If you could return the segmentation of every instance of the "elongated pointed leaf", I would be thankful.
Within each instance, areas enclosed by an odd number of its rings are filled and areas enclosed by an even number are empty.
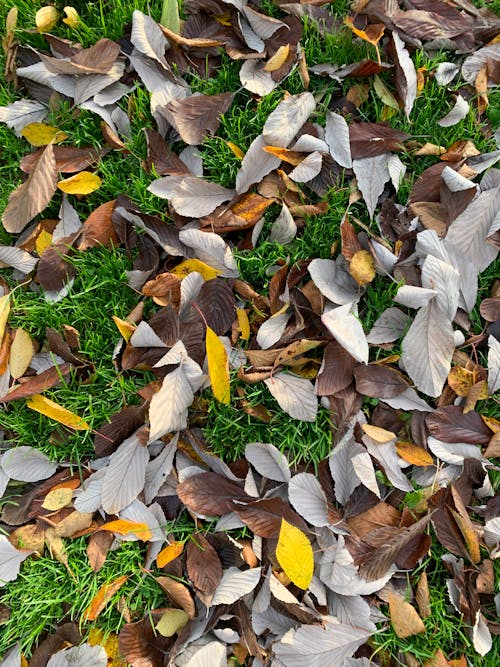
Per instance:
[[[313,422],[316,418],[318,406],[317,398],[314,392],[314,388],[310,381],[284,372],[280,372],[265,380],[265,384],[282,409],[293,418],[305,421]]]
[[[228,356],[225,347],[215,332],[210,327],[206,327],[206,349],[208,368],[213,393],[215,397],[219,402],[227,404],[230,402],[230,390],[229,367]]]

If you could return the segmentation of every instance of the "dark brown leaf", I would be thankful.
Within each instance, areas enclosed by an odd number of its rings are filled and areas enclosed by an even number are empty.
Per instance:
[[[104,423],[96,433],[94,440],[95,453],[97,457],[109,456],[118,446],[141,426],[144,422],[147,406],[146,402],[142,405],[125,407],[119,412],[112,415],[109,421]]]
[[[112,216],[115,206],[116,200],[112,200],[103,204],[94,210],[85,221],[82,226],[80,242],[78,246],[80,250],[84,250],[101,245],[108,248],[118,244],[118,237],[112,222]]]
[[[394,129],[384,124],[363,122],[364,123],[353,123],[349,125],[349,133],[351,149],[351,154],[353,159],[358,159],[380,155],[387,152],[404,150],[404,143],[410,136],[404,132]]]
[[[354,373],[357,391],[366,396],[377,398],[392,398],[404,392],[409,386],[400,373],[386,366],[372,364],[358,366],[354,369]]]
[[[462,409],[458,406],[447,406],[439,408],[433,413],[426,418],[426,424],[432,436],[444,442],[451,443],[487,444],[491,438],[492,432],[486,425],[477,412],[473,411],[463,414]]]
[[[75,273],[73,265],[66,261],[65,257],[68,255],[69,250],[66,244],[61,243],[48,247],[43,253],[38,263],[36,276],[38,281],[44,290],[51,291],[60,291]]]
[[[149,128],[145,128],[144,131],[146,135],[148,154],[145,167],[148,172],[155,171],[158,176],[170,175],[177,176],[189,175],[191,172],[184,162],[171,149],[159,133]]]
[[[193,585],[204,598],[208,599],[212,597],[222,577],[222,566],[216,551],[204,536],[200,532],[192,535],[191,539],[188,543],[187,547],[186,564],[188,575]]]
[[[177,485],[177,493],[181,501],[191,510],[202,515],[211,516],[222,515],[235,510],[238,506],[234,501],[250,501],[251,497],[247,495],[241,486],[214,472],[208,472],[190,477]]]
[[[196,608],[191,593],[187,586],[178,581],[165,576],[160,576],[155,578],[157,582],[166,593],[173,604],[183,609],[188,614],[191,619],[195,618]]]
[[[65,146],[55,145],[53,147],[56,170],[63,173],[72,173],[81,171],[94,164],[104,155],[105,150],[98,150],[92,147],[87,147]],[[20,169],[26,173],[32,172],[46,147],[42,147],[35,152],[29,154],[23,157],[20,163]]]
[[[200,145],[207,134],[215,134],[219,126],[220,116],[228,110],[235,94],[227,92],[216,95],[198,95],[185,98],[172,100],[162,109],[162,113],[179,133],[183,141],[191,145]]]
[[[111,68],[115,62],[120,52],[120,46],[116,43],[108,39],[101,39],[90,47],[79,51],[68,60],[46,56],[42,56],[42,60],[49,71],[56,74],[67,74],[71,75],[90,74],[106,74]]]
[[[14,388],[0,399],[0,403],[6,403],[10,401],[22,398],[26,398],[44,391],[60,383],[64,378],[68,376],[72,368],[71,364],[63,364],[59,366],[56,365],[44,371],[38,375],[29,377],[26,381]]]
[[[322,365],[318,374],[316,381],[316,394],[320,396],[327,396],[336,394],[350,385],[352,381],[355,362],[354,358],[336,341],[331,341],[325,348]]]
[[[75,623],[69,622],[58,627],[54,632],[44,639],[34,651],[30,660],[30,667],[45,667],[53,654],[68,646],[78,646],[83,639]]]
[[[241,520],[258,536],[266,538],[273,538],[278,537],[280,531],[282,519],[283,518],[303,531],[308,531],[307,526],[303,520],[290,506],[290,505],[279,498],[270,498],[249,503],[243,506],[238,506],[236,511]]]
[[[121,653],[132,667],[163,667],[164,663],[164,657],[174,641],[170,638],[166,638],[157,633],[154,626],[161,619],[161,610],[156,610],[149,613],[147,617],[136,623],[128,623],[122,629],[119,635],[119,649]]]
[[[209,327],[214,330],[217,335],[223,335],[227,333],[236,317],[235,304],[235,299],[231,289],[223,280],[216,278],[205,282],[202,287],[196,300],[196,304],[203,314]],[[197,312],[195,318],[201,318]]]

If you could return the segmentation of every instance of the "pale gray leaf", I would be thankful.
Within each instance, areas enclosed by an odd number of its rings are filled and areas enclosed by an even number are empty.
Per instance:
[[[310,667],[325,667],[325,665],[342,665],[345,658],[351,657],[362,644],[366,642],[372,633],[365,629],[339,623],[332,617],[324,616],[321,625],[302,625],[296,630],[290,630],[279,642],[274,645],[274,651],[279,660],[287,667],[303,667],[305,663]]]
[[[86,102],[111,85],[119,80],[123,74],[124,70],[124,63],[116,61],[107,74],[94,74],[85,76],[73,77],[75,80],[75,85],[73,97],[74,103],[79,105]],[[101,106],[96,103],[96,107]],[[102,109],[107,108],[102,105]]]
[[[484,656],[492,649],[493,645],[491,634],[486,621],[480,610],[476,611],[476,617],[474,625],[472,629],[472,640],[474,648],[481,656]]]
[[[192,272],[182,279],[181,283],[180,292],[181,292],[180,297],[179,314],[181,317],[191,303],[198,295],[205,281],[199,272]]]
[[[282,636],[289,630],[297,625],[297,621],[276,611],[273,607],[267,605],[267,608],[262,611],[252,611],[252,627],[255,633],[259,635],[268,630],[277,636]]]
[[[381,344],[393,342],[399,339],[403,333],[409,318],[403,311],[396,307],[389,307],[382,314],[375,322],[367,337],[368,344]]]
[[[264,125],[262,134],[265,141],[269,145],[287,148],[290,143],[307,120],[316,107],[316,103],[313,95],[308,92],[304,92],[297,95],[292,95],[284,99],[268,117]]]
[[[157,196],[168,199],[178,214],[187,217],[199,218],[212,213],[220,204],[233,198],[235,194],[235,190],[230,190],[219,185],[195,176],[173,177],[167,177],[158,179],[150,184],[147,189]]]
[[[398,62],[401,73],[404,77],[405,81],[404,109],[408,119],[413,107],[416,99],[417,91],[417,75],[415,66],[407,50],[404,42],[395,30],[392,34]]]
[[[487,237],[492,223],[500,208],[500,186],[480,193],[451,224],[446,235],[446,240],[459,248],[464,257],[470,260],[479,272],[484,271],[497,256],[497,250],[492,246],[484,242]]]
[[[245,448],[245,456],[258,473],[264,477],[276,481],[286,483],[290,480],[290,473],[287,458],[273,445],[269,443],[259,443],[248,443]]]
[[[309,380],[283,372],[275,374],[264,381],[269,390],[284,412],[293,418],[304,421],[314,422],[316,418],[318,406],[318,401],[314,391],[314,387]]]
[[[226,646],[218,641],[211,641],[203,646],[192,655],[188,661],[184,663],[183,667],[209,667],[227,667]]]
[[[272,225],[268,239],[269,242],[276,242],[282,245],[285,245],[291,242],[294,238],[297,232],[297,227],[293,218],[293,217],[285,203],[283,203],[282,210]]]
[[[281,162],[279,158],[272,154],[263,150],[268,144],[260,134],[251,144],[242,161],[241,166],[236,176],[236,191],[241,194],[247,191],[251,185],[258,183],[268,174],[279,166]]]
[[[488,338],[488,390],[490,394],[492,394],[500,390],[500,342],[495,337],[490,335]]]
[[[348,273],[341,262],[327,259],[315,258],[308,264],[308,270],[314,283],[323,295],[334,303],[341,305],[350,303],[357,299],[359,291],[357,284]]]
[[[165,376],[162,386],[158,392],[152,397],[149,410],[150,430],[150,442],[157,439],[170,432],[182,430],[187,427],[187,410],[195,398],[190,384],[183,371],[181,366]]]
[[[158,61],[166,69],[170,69],[165,58],[165,50],[169,48],[169,43],[162,31],[157,22],[149,16],[144,14],[138,10],[134,10],[132,17],[132,28],[130,40],[135,47],[141,52],[151,58]]]
[[[243,15],[240,14],[238,17],[238,21],[242,36],[247,46],[251,49],[255,51],[263,54],[265,51],[265,45],[263,41],[253,30],[248,22]]]
[[[422,411],[427,411],[431,412],[434,410],[421,398],[420,398],[413,388],[409,387],[403,392],[396,397],[381,399],[391,407],[397,410],[409,411],[413,410]]]
[[[321,527],[328,525],[330,523],[328,515],[328,505],[325,493],[315,475],[308,473],[299,473],[290,480],[288,491],[289,499],[295,510],[308,522],[314,526]]]
[[[116,81],[105,88],[95,95],[94,96],[93,101],[100,106],[107,106],[112,105],[119,101],[123,96],[131,92],[134,88],[126,85],[118,81]]]
[[[55,473],[57,469],[57,464],[52,462],[46,455],[30,446],[20,446],[7,450],[2,457],[1,464],[4,471],[10,478],[19,481],[30,482],[34,482],[46,479]]]
[[[288,175],[291,180],[300,183],[307,183],[318,175],[321,171],[323,159],[321,153],[314,151],[302,160]]]
[[[108,663],[108,657],[106,651],[103,646],[85,644],[64,649],[54,654],[47,663],[47,667],[106,667]]]
[[[484,535],[484,540],[488,547],[495,547],[500,541],[500,516],[498,516],[492,519],[491,519],[485,523],[483,535]]]
[[[253,568],[243,571],[235,567],[231,567],[225,571],[212,599],[211,606],[222,604],[232,604],[252,591],[257,585],[260,580],[261,574],[261,567]]]
[[[128,520],[132,522],[145,524],[151,531],[152,535],[149,539],[152,542],[165,542],[165,534],[159,523],[155,513],[151,510],[154,507],[161,512],[161,508],[155,503],[151,508],[147,507],[144,503],[136,498],[119,513],[119,518]],[[138,538],[131,534],[124,536],[117,536],[117,539],[123,541],[136,541]]]
[[[82,486],[75,491],[75,495],[74,506],[76,510],[82,513],[92,513],[97,511],[101,506],[102,490],[103,482],[106,472],[106,468],[98,470],[87,479],[82,482]]]
[[[286,328],[287,323],[291,316],[291,312],[286,311],[282,313],[278,313],[272,316],[264,322],[259,328],[256,338],[257,342],[262,349],[268,349],[278,342]]]
[[[149,452],[143,437],[136,432],[120,444],[118,448],[110,457],[103,480],[101,501],[104,511],[109,514],[117,514],[134,500],[144,488],[146,466],[149,460]]]
[[[461,72],[464,79],[472,85],[474,85],[479,71],[487,64],[489,60],[493,62],[500,60],[500,43],[495,43],[477,50],[465,59],[462,65]],[[492,81],[490,85],[494,85],[492,76]]]
[[[352,161],[350,145],[349,128],[345,119],[342,115],[332,112],[327,112],[326,118],[325,135],[325,139],[329,147],[330,152],[335,161],[342,167],[352,168]]]
[[[178,434],[169,443],[165,445],[159,455],[147,463],[145,475],[144,496],[146,504],[151,503],[158,493],[158,492],[172,470],[174,456],[177,450],[177,446]]]
[[[277,86],[279,82],[274,80],[270,72],[264,71],[262,60],[250,59],[246,59],[240,69],[239,75],[240,81],[244,88],[253,93],[262,97],[272,92]]]
[[[53,242],[57,241],[70,236],[78,232],[82,225],[78,213],[69,201],[67,195],[63,194],[62,202],[59,211],[59,222],[54,229],[52,237]]]
[[[21,667],[21,651],[20,644],[17,644],[9,650],[4,655],[3,659],[0,660],[0,667]]]
[[[355,441],[351,429],[343,437],[337,445],[328,459],[329,467],[332,478],[335,484],[335,496],[337,500],[341,505],[345,505],[353,492],[359,485],[360,481],[354,471],[352,460],[355,455],[366,452],[365,448]]]
[[[427,443],[430,451],[440,460],[451,465],[458,466],[463,466],[465,458],[473,458],[479,460],[483,459],[479,446],[465,443],[445,443],[432,436],[428,436]]]
[[[352,465],[355,473],[361,483],[373,493],[380,498],[381,497],[373,464],[370,456],[367,452],[363,452],[356,455],[352,458]]]
[[[31,254],[20,248],[12,246],[6,246],[0,245],[0,265],[3,264],[3,268],[9,266],[25,274],[32,273],[38,262],[38,258],[33,257]]]
[[[369,346],[361,322],[351,311],[353,304],[347,304],[330,310],[322,314],[321,321],[326,327],[338,342],[358,361],[362,363],[368,363],[369,357]]]
[[[344,660],[342,667],[374,667],[375,663],[367,658],[348,658]]]
[[[419,310],[402,343],[402,361],[407,372],[418,389],[429,396],[435,397],[439,396],[448,375],[455,346],[452,326],[450,321],[435,301],[431,301],[429,304]]]
[[[438,293],[439,292],[435,289],[419,287],[412,285],[402,285],[398,290],[394,297],[394,301],[408,307],[417,309],[426,306],[429,302],[435,298]]]
[[[383,443],[376,442],[369,435],[364,435],[362,439],[370,455],[377,460],[383,468],[386,475],[390,482],[397,488],[403,491],[408,492],[413,490],[412,486],[405,475],[401,470],[399,462],[400,460],[397,454],[395,446],[396,437],[391,441]]]
[[[18,67],[16,72],[19,77],[25,78],[50,88],[70,98],[74,98],[76,77],[56,74],[49,71],[43,62],[38,62],[25,67]]]
[[[302,152],[307,152],[307,153],[315,151],[322,153],[329,153],[329,147],[327,143],[322,139],[312,135],[308,134],[302,134],[293,145],[291,148],[291,150]]]
[[[466,117],[470,110],[470,106],[468,102],[460,95],[458,95],[454,106],[449,113],[445,115],[442,119],[438,121],[438,125],[442,127],[449,127],[455,125]]]
[[[19,572],[21,563],[33,552],[31,551],[19,551],[12,546],[5,535],[0,535],[0,588],[10,581],[14,581],[17,577]]]
[[[459,299],[460,283],[460,274],[453,266],[429,254],[423,264],[421,271],[422,287],[437,291],[434,301],[445,314],[449,320],[453,320],[457,311]]]
[[[266,40],[270,38],[276,31],[284,27],[289,28],[287,24],[273,17],[258,12],[247,6],[242,6],[242,10],[252,29],[261,39]]]
[[[156,90],[158,90],[165,86],[169,87],[179,85],[167,79],[167,73],[161,65],[155,60],[151,59],[134,47],[132,52],[128,56],[131,64],[137,73],[147,90],[151,93]]]
[[[370,607],[367,601],[359,595],[355,596],[347,596],[331,592],[328,596],[328,603],[329,613],[342,623],[368,629],[371,633],[376,631],[376,627],[370,618]]]
[[[376,156],[353,160],[352,166],[357,180],[358,186],[367,206],[370,217],[372,219],[379,198],[383,191],[386,183],[390,178],[388,167],[389,152]]]
[[[397,193],[403,180],[406,171],[406,166],[402,162],[398,155],[391,154],[387,162],[387,167],[391,182],[395,189]]]
[[[10,480],[9,476],[7,474],[4,470],[1,464],[2,456],[0,453],[0,497],[1,499],[4,495],[5,491]],[[10,376],[9,379],[10,381]]]
[[[203,158],[201,153],[199,149],[195,146],[188,145],[179,154],[179,158],[190,170],[195,176],[202,177],[203,175]]]
[[[225,532],[236,529],[243,528],[245,525],[241,520],[236,513],[230,511],[230,513],[223,515],[217,522],[214,528],[214,532]]]
[[[6,123],[9,128],[13,129],[16,135],[19,136],[23,128],[27,125],[35,122],[39,122],[43,121],[48,112],[48,108],[39,102],[28,99],[21,99],[5,106],[0,107],[0,122]]]
[[[167,346],[146,321],[142,320],[139,324],[130,338],[129,343],[135,347],[155,347],[166,348]]]
[[[454,63],[450,62],[444,62],[439,64],[434,74],[434,77],[439,86],[444,86],[449,84],[456,76],[460,70],[459,66]]]
[[[239,275],[238,268],[231,249],[219,235],[194,229],[184,229],[179,232],[179,240],[189,247],[193,249],[196,257],[205,263],[220,271],[222,276],[227,277],[236,277]]]
[[[475,183],[460,174],[454,169],[448,166],[446,166],[442,172],[442,177],[444,182],[447,186],[451,192],[457,192],[469,190],[478,187]]]

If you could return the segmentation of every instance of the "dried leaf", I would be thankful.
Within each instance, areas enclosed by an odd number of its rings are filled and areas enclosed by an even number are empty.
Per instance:
[[[306,379],[289,374],[284,372],[280,372],[265,380],[264,381],[269,390],[282,409],[292,418],[310,422],[314,422],[317,414],[318,404],[313,385]]]
[[[45,146],[50,143],[57,144],[68,138],[67,134],[55,127],[42,123],[36,122],[25,125],[20,134],[32,145],[36,147]]]
[[[351,150],[350,145],[349,127],[343,116],[339,114],[327,111],[325,133],[325,140],[329,146],[330,152],[335,161],[342,167],[351,168],[352,166]]]
[[[364,286],[372,282],[376,275],[375,266],[375,261],[371,253],[366,250],[358,250],[353,256],[349,265],[349,272],[359,286]]]
[[[228,604],[232,604],[245,595],[251,592],[256,587],[260,580],[261,576],[261,568],[259,567],[242,571],[235,567],[231,567],[225,571],[212,599],[211,605]]]
[[[10,581],[14,581],[17,577],[21,563],[33,552],[29,551],[20,551],[16,549],[11,545],[6,536],[0,534],[0,588]]]
[[[81,418],[53,401],[40,394],[35,394],[27,401],[26,406],[72,429],[77,430],[89,430],[90,426]]]
[[[13,379],[17,379],[23,376],[29,366],[35,352],[33,342],[29,334],[22,329],[17,329],[13,331],[14,337],[10,348],[9,365],[10,373]]]
[[[66,488],[56,488],[51,490],[46,496],[42,504],[42,508],[51,511],[56,511],[70,504],[73,497],[73,490],[70,488]]]
[[[193,176],[178,177],[174,176],[168,176],[156,180],[148,186],[148,190],[159,197],[168,199],[177,213],[187,217],[200,217],[211,214],[220,204],[233,198],[234,192],[215,183]]]
[[[171,637],[185,627],[189,620],[189,616],[185,611],[177,609],[169,609],[164,611],[160,619],[156,625],[156,630],[164,637]]]
[[[460,95],[458,95],[454,106],[450,112],[444,117],[438,121],[438,125],[442,127],[449,127],[455,125],[466,117],[469,112],[470,107],[467,101]]]
[[[5,473],[12,479],[27,482],[36,482],[47,478],[53,475],[57,469],[57,464],[51,462],[47,456],[32,447],[26,446],[12,447],[4,453],[1,460],[1,466]]]
[[[301,530],[289,523],[284,519],[282,519],[281,527],[276,550],[276,557],[281,567],[290,580],[297,586],[303,590],[307,590],[312,580],[314,569],[314,560],[313,551],[309,539]]]
[[[178,132],[182,140],[191,145],[199,145],[208,134],[215,134],[219,126],[220,118],[229,108],[235,95],[229,92],[216,95],[197,95],[182,99],[174,99],[162,109],[162,113]]]
[[[59,13],[55,7],[50,5],[41,8],[36,12],[35,17],[35,22],[38,32],[43,33],[51,32],[53,28],[57,25],[59,18]]]
[[[104,584],[93,598],[89,605],[83,613],[83,617],[84,621],[95,621],[99,615],[109,603],[113,597],[128,579],[128,575],[123,575],[110,582]]]
[[[206,331],[206,351],[209,375],[212,387],[213,394],[218,401],[226,404],[230,404],[230,389],[229,366],[228,356],[225,347],[217,335],[211,328],[207,326]]]
[[[403,41],[397,32],[392,32],[392,40],[390,44],[390,52],[395,65],[395,83],[398,94],[404,106],[405,113],[408,119],[413,108],[417,93],[417,76],[414,64]]]
[[[425,632],[425,626],[422,620],[412,605],[405,601],[403,597],[395,593],[390,592],[388,596],[389,605],[389,609],[391,624],[396,635],[401,638],[404,638]]]
[[[384,189],[385,184],[389,179],[388,162],[389,154],[385,153],[372,157],[353,160],[353,168],[358,184],[360,190],[367,206],[370,218],[373,218],[374,213],[378,200]]]
[[[99,527],[99,531],[105,531],[115,533],[121,535],[127,535],[131,533],[135,535],[141,540],[146,541],[152,539],[152,533],[149,527],[145,523],[141,523],[124,519],[118,519],[106,523]]]
[[[162,568],[182,554],[184,549],[184,543],[179,541],[172,542],[166,547],[159,552],[156,558],[156,561],[158,568]]]

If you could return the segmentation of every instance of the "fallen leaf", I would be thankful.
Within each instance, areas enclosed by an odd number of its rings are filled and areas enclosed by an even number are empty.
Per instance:
[[[21,134],[32,145],[36,147],[45,146],[50,143],[57,144],[68,138],[68,135],[64,132],[53,126],[37,122],[28,124],[22,129]]]
[[[89,430],[90,426],[81,418],[53,401],[39,394],[34,394],[26,403],[27,407],[40,413],[74,430]]]
[[[100,178],[94,173],[86,171],[81,171],[73,176],[58,182],[57,187],[63,192],[67,194],[82,195],[90,194],[99,188],[102,182]]]
[[[391,624],[396,635],[400,638],[405,638],[425,632],[425,626],[422,620],[412,605],[405,601],[403,597],[396,593],[390,592],[388,596],[390,618]]]
[[[53,489],[46,495],[41,508],[51,511],[56,511],[70,504],[73,497],[73,490],[69,488],[56,488],[58,489]]]
[[[54,6],[46,6],[41,8],[36,12],[35,17],[35,22],[38,32],[43,33],[51,32],[53,28],[57,25],[59,18],[59,13]]]
[[[312,580],[314,569],[314,562],[313,551],[309,539],[301,530],[289,523],[283,518],[276,548],[276,557],[280,566],[288,577],[295,585],[304,590],[307,590]]]
[[[106,523],[99,527],[99,531],[105,531],[115,533],[121,535],[126,535],[132,533],[144,542],[152,538],[152,533],[148,526],[144,523],[140,523],[124,519],[118,519]]]
[[[184,547],[184,543],[179,541],[172,542],[166,547],[159,552],[156,558],[156,563],[159,568],[163,568],[169,563],[177,558],[183,553]]]
[[[366,250],[358,250],[353,256],[349,265],[349,272],[359,286],[364,286],[372,282],[376,275],[375,266],[375,261],[371,253]]]
[[[96,594],[89,605],[83,613],[83,621],[95,621],[97,618],[111,600],[116,593],[128,579],[128,575],[123,575],[103,585]]]
[[[155,627],[158,632],[164,637],[171,637],[175,634],[177,634],[185,627],[189,620],[189,616],[185,611],[177,609],[167,609],[162,615]]]

